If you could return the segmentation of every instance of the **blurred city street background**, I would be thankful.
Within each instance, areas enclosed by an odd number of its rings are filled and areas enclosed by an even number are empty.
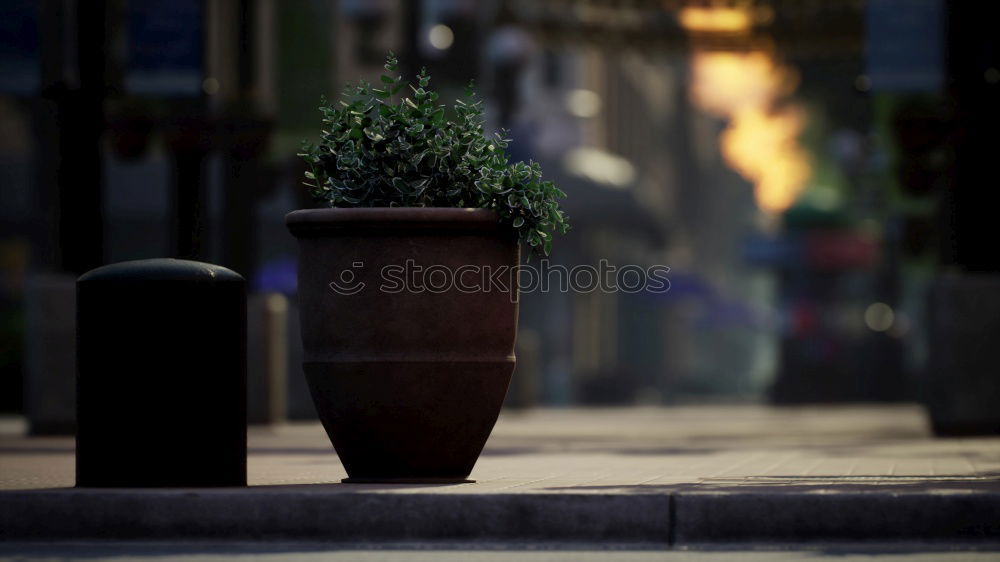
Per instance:
[[[284,225],[285,213],[312,205],[302,181],[301,143],[320,135],[320,96],[336,99],[345,83],[363,78],[376,83],[387,51],[398,54],[406,78],[426,66],[443,101],[452,102],[472,78],[486,102],[488,130],[509,129],[512,160],[535,160],[563,192],[573,230],[555,245],[552,264],[668,265],[669,292],[528,292],[521,297],[516,370],[504,413],[468,486],[454,493],[682,494],[690,490],[744,493],[748,488],[847,493],[987,494],[997,504],[1000,420],[1000,255],[995,246],[1000,77],[999,4],[934,0],[117,0],[6,0],[0,4],[0,488],[9,491],[73,486],[75,279],[96,266],[127,260],[172,256],[224,265],[248,280],[248,406],[251,484],[269,486],[337,482],[344,472],[319,427],[302,372],[296,289],[296,244]]]
[[[669,293],[528,293],[522,298],[518,369],[508,406],[939,401],[934,423],[959,431],[971,423],[953,410],[983,409],[976,397],[998,395],[980,373],[955,374],[953,352],[933,352],[957,331],[990,333],[991,277],[1000,260],[990,246],[987,180],[996,134],[997,53],[986,24],[994,8],[924,0],[748,1],[507,1],[109,0],[78,8],[75,2],[12,0],[0,7],[0,202],[0,412],[28,414],[34,431],[69,431],[72,425],[73,279],[91,267],[124,260],[168,256],[220,263],[245,276],[251,283],[251,417],[258,422],[315,417],[299,369],[294,241],[282,223],[286,212],[311,205],[304,188],[299,143],[318,138],[320,96],[336,97],[346,81],[377,78],[386,52],[398,52],[407,77],[426,65],[444,101],[455,97],[474,78],[488,105],[488,129],[510,129],[512,158],[536,160],[564,192],[573,230],[551,257],[554,264],[668,265]],[[940,303],[938,322],[948,334],[934,334],[933,303]],[[975,398],[946,405],[948,392]],[[990,353],[966,363],[992,362]]]

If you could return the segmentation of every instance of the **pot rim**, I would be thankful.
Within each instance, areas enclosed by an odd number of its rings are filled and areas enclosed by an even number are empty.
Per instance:
[[[322,208],[294,210],[286,215],[285,220],[287,226],[293,235],[300,236],[330,231],[368,229],[443,230],[483,231],[492,232],[501,231],[509,228],[500,224],[496,212],[490,209],[477,208],[427,207],[361,207],[357,208]]]

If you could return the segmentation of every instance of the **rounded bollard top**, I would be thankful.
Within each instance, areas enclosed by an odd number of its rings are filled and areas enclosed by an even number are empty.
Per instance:
[[[170,258],[158,258],[121,262],[100,267],[87,272],[78,278],[78,283],[104,282],[119,283],[140,283],[165,281],[176,282],[219,283],[244,282],[243,277],[234,271],[218,265],[194,261]]]

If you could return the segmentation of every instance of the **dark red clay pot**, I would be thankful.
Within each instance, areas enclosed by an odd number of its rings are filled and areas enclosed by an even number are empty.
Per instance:
[[[356,208],[301,210],[288,214],[285,221],[301,245],[298,276],[305,372],[319,416],[352,482],[463,481],[470,473],[498,417],[515,364],[514,349],[518,312],[514,272],[519,258],[519,247],[511,230],[501,227],[494,212],[481,209],[427,208]],[[410,281],[413,290],[392,291],[409,259],[414,278],[426,277],[431,287]],[[506,282],[506,288],[488,285],[468,266],[489,267],[494,278]],[[462,266],[463,289],[453,285],[444,287],[445,271],[455,272]]]

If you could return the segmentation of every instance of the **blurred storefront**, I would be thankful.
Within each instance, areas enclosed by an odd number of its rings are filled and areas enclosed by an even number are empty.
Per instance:
[[[289,320],[295,322],[294,246],[283,225],[284,213],[310,204],[300,183],[299,144],[319,133],[318,101],[358,78],[376,80],[386,51],[398,52],[406,76],[426,65],[443,100],[452,100],[473,77],[487,101],[489,127],[510,129],[512,158],[537,161],[564,192],[573,228],[552,257],[552,264],[669,265],[669,292],[532,292],[521,299],[522,364],[512,404],[625,404],[773,400],[778,403],[913,400],[930,389],[926,294],[938,273],[954,265],[996,272],[995,253],[988,250],[989,206],[979,197],[949,186],[986,179],[982,148],[969,150],[970,142],[995,147],[995,109],[986,102],[1000,80],[996,51],[982,45],[987,30],[975,27],[964,42],[954,39],[956,27],[987,14],[937,1],[648,0],[349,0],[105,1],[90,3],[46,1],[3,4],[0,92],[0,378],[5,411],[19,411],[23,362],[23,280],[27,271],[73,275],[100,263],[168,255],[218,262],[251,278],[257,291],[287,294]],[[311,416],[298,371],[296,331],[288,328],[289,417]]]

